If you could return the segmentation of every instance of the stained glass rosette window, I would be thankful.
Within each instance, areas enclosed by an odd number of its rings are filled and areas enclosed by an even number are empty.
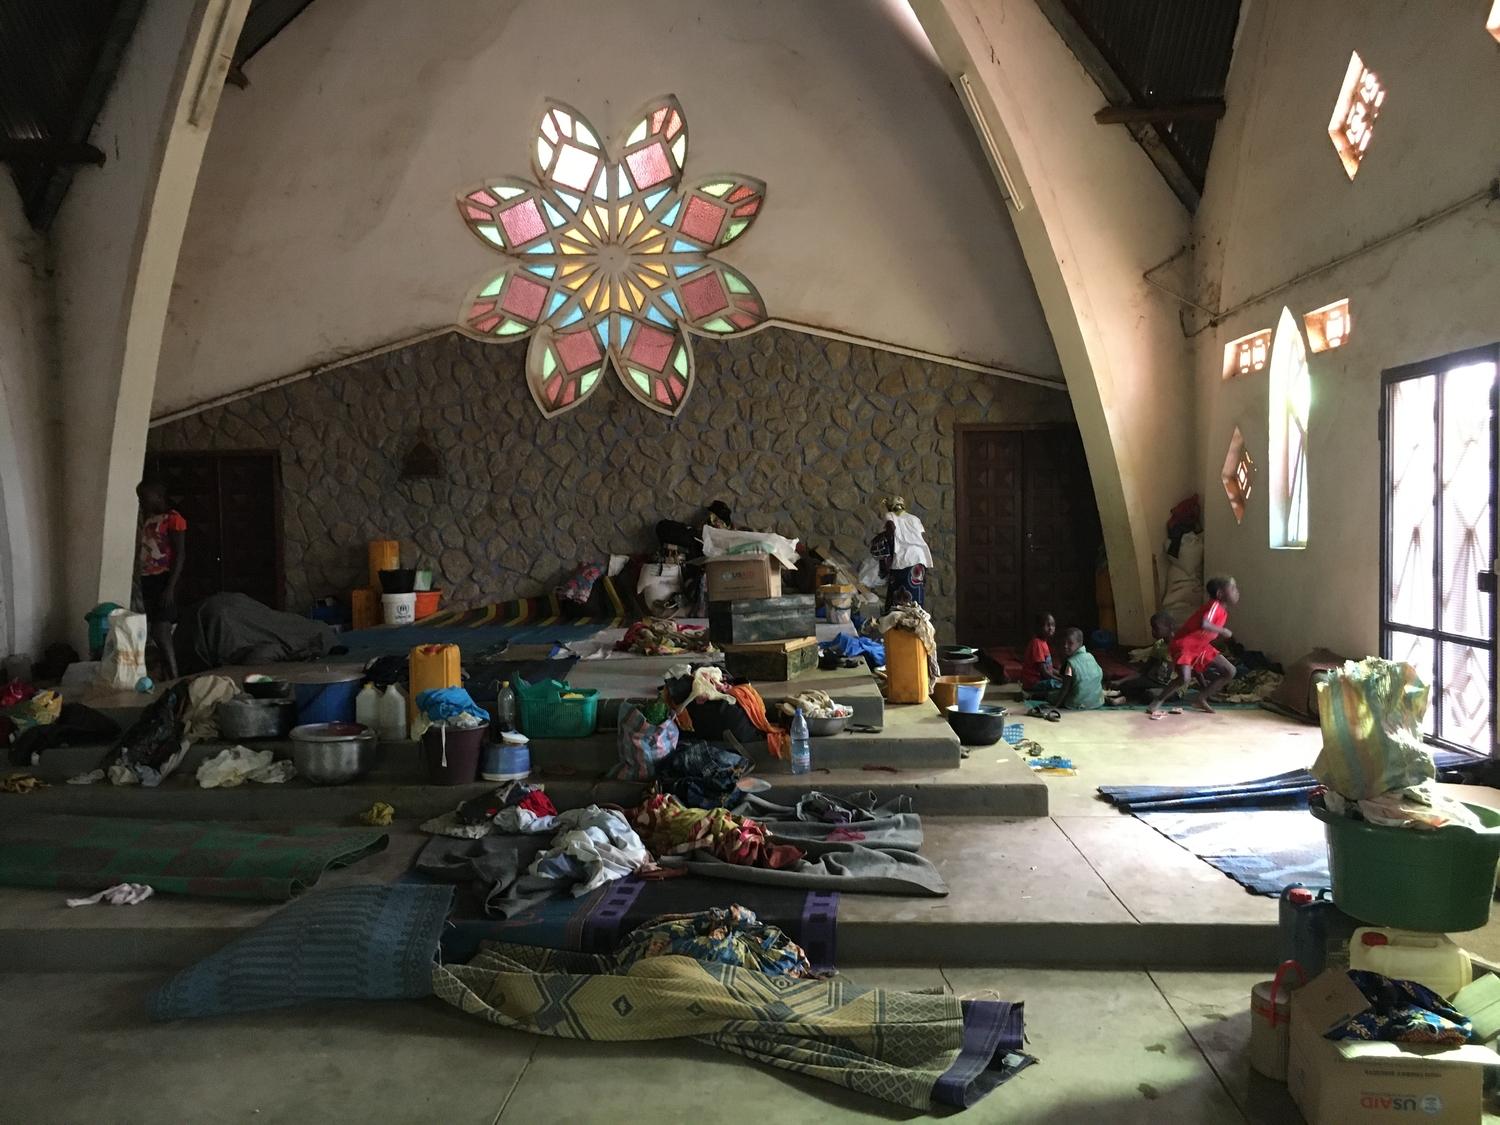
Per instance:
[[[671,416],[681,411],[695,382],[691,333],[728,338],[752,330],[766,320],[764,302],[744,275],[708,255],[745,234],[765,204],[765,183],[742,175],[724,174],[684,183],[689,128],[677,99],[668,95],[646,105],[637,116],[614,161],[596,131],[575,109],[548,100],[539,121],[531,160],[537,182],[501,177],[474,187],[457,197],[460,215],[476,237],[509,260],[474,286],[460,313],[459,329],[486,342],[531,336],[525,374],[533,398],[544,415],[553,416],[577,406],[596,390],[607,365],[612,367],[627,390],[644,405]]]

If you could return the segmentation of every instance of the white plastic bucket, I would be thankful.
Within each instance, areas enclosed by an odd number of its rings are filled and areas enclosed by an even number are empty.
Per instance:
[[[402,594],[382,594],[383,621],[388,625],[401,625],[412,624],[415,620],[416,593],[406,593]]]
[[[1285,961],[1278,969],[1273,980],[1259,982],[1253,986],[1251,996],[1251,1028],[1249,1048],[1249,1064],[1255,1071],[1277,1081],[1286,1081],[1290,1025],[1290,988],[1286,987],[1284,977],[1290,972],[1295,972],[1302,984],[1306,983],[1305,973],[1296,961]]]

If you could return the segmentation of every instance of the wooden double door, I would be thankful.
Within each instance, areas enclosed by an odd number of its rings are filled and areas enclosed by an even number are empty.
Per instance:
[[[1090,632],[1098,618],[1095,578],[1102,539],[1097,506],[1079,432],[1075,426],[1016,427],[969,425],[958,428],[956,444],[957,641],[981,647],[1024,644],[1037,613],[1052,612],[1060,630],[1074,624]]]
[[[163,453],[147,455],[147,474],[163,480],[169,501],[187,521],[186,546],[187,557],[177,599],[183,607],[219,592],[242,592],[273,608],[284,609],[280,466],[278,453],[268,451]]]

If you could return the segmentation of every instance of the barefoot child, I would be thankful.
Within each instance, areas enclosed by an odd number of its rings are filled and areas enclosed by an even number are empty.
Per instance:
[[[1160,610],[1150,618],[1152,642],[1137,675],[1119,684],[1117,689],[1132,703],[1149,703],[1162,688],[1176,680],[1176,671],[1170,655],[1170,644],[1176,630],[1170,614]]]
[[[1232,632],[1227,628],[1228,608],[1239,602],[1239,589],[1234,578],[1211,578],[1205,586],[1210,601],[1193,614],[1177,632],[1170,645],[1171,656],[1179,678],[1165,687],[1148,708],[1147,715],[1151,718],[1159,717],[1163,704],[1170,698],[1189,689],[1195,673],[1203,676],[1205,684],[1193,704],[1199,709],[1212,714],[1210,699],[1231,681],[1235,673],[1234,665],[1215,648],[1213,643],[1218,637],[1231,638]]]
[[[1053,664],[1050,641],[1056,630],[1055,619],[1050,613],[1041,613],[1035,621],[1036,630],[1024,652],[1020,681],[1028,695],[1050,695],[1062,686]]]

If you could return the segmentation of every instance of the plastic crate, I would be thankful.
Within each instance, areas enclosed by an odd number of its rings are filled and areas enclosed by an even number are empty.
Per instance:
[[[554,679],[528,684],[518,677],[513,681],[519,709],[519,722],[522,732],[532,739],[567,738],[583,738],[594,734],[597,725],[598,693],[595,689],[574,689]],[[564,698],[565,693],[579,698]]]

